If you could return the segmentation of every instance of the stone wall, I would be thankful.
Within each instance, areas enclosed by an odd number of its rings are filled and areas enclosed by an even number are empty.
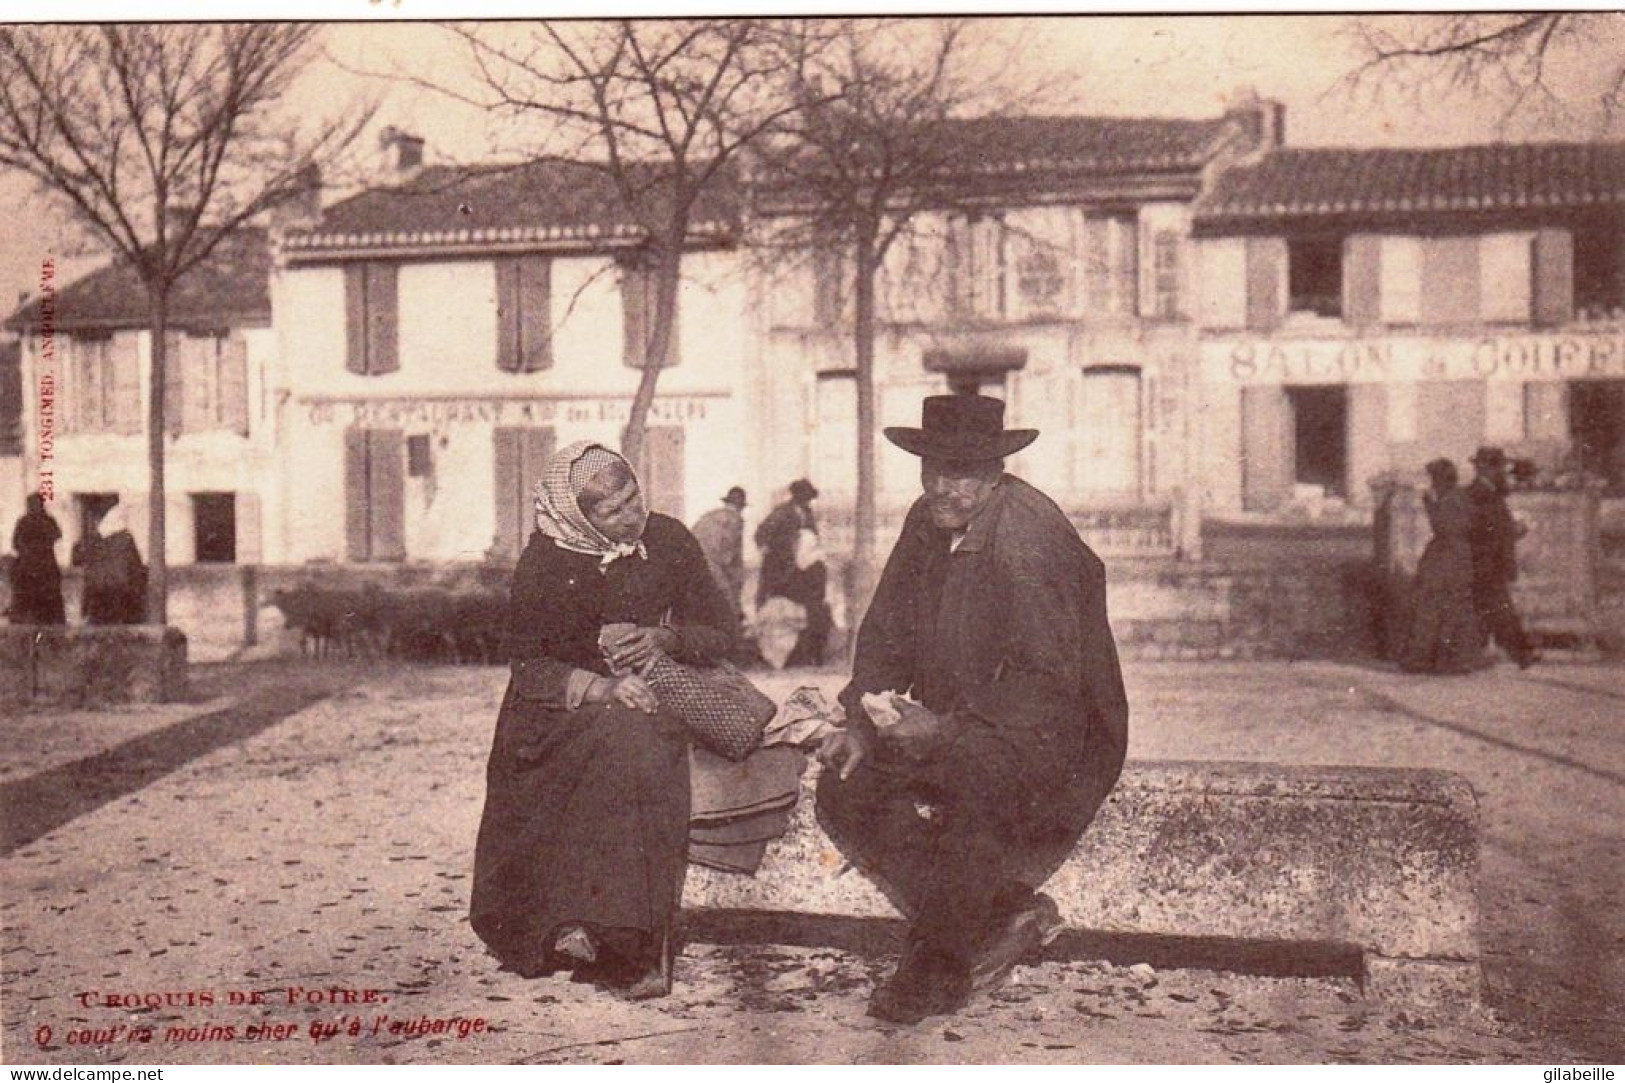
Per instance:
[[[177,628],[152,625],[87,627],[83,626],[7,626],[0,626],[0,704],[46,703],[78,707],[122,703],[171,702],[185,697],[187,639]]]

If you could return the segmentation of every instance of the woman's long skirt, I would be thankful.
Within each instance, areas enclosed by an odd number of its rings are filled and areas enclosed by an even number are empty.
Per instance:
[[[646,714],[611,703],[583,707],[573,712],[543,709],[516,696],[511,687],[500,715],[487,773],[487,797],[476,846],[471,922],[477,934],[506,967],[530,977],[556,968],[550,950],[560,926],[578,924],[606,930],[635,931],[657,940],[680,903],[686,856],[690,799],[686,729],[669,713]]]
[[[1435,538],[1428,544],[1418,564],[1414,588],[1414,610],[1400,656],[1401,667],[1414,672],[1465,673],[1478,667],[1483,651],[1483,639],[1472,596],[1472,557],[1466,542],[1451,542]]]

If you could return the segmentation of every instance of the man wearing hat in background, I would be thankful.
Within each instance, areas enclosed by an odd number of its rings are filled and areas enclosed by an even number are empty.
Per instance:
[[[882,886],[913,924],[897,973],[873,995],[870,1014],[905,1024],[960,1009],[973,992],[1001,982],[1017,962],[1060,931],[1056,903],[1036,890],[1065,861],[1119,776],[1126,752],[1128,707],[1106,607],[1104,567],[1054,501],[1003,469],[1003,459],[1035,440],[1037,431],[1003,429],[1004,402],[975,394],[927,397],[921,428],[886,428],[885,435],[895,445],[921,458],[922,497],[912,505],[859,632],[852,681],[840,694],[848,725],[823,744],[817,802],[819,820],[839,848]],[[861,701],[890,691],[913,699],[891,698],[898,719],[878,729]]]
[[[758,526],[753,539],[763,554],[757,596],[758,608],[773,597],[781,597],[802,607],[807,620],[785,665],[793,666],[821,664],[833,621],[827,601],[827,569],[819,550],[816,518],[811,505],[820,494],[810,481],[802,477],[789,485],[790,499],[774,508]]]
[[[738,623],[743,623],[742,595],[744,582],[743,547],[743,510],[747,505],[745,489],[735,485],[727,491],[719,506],[701,516],[694,524],[692,530],[706,558],[714,579],[728,600]]]
[[[1480,447],[1471,460],[1476,474],[1467,491],[1471,513],[1468,538],[1473,564],[1473,600],[1481,625],[1521,669],[1539,660],[1540,655],[1531,645],[1510,596],[1510,584],[1517,578],[1516,543],[1525,529],[1513,519],[1505,497],[1507,487],[1506,458],[1501,447]]]

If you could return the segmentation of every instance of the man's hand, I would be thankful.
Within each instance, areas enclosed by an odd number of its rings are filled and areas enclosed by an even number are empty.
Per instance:
[[[818,748],[818,759],[825,768],[838,771],[840,780],[845,781],[870,754],[869,739],[861,729],[848,728],[835,731],[824,739]]]
[[[923,751],[943,730],[943,722],[936,714],[921,705],[899,698],[894,698],[893,705],[900,715],[898,723],[877,730],[881,740],[902,752],[916,754]]]
[[[635,671],[641,669],[657,652],[669,655],[677,647],[678,635],[673,629],[665,627],[638,627],[606,647],[607,659],[616,670]]]

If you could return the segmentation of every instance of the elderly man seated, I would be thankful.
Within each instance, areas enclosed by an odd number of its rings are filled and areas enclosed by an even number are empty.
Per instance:
[[[1004,430],[1004,403],[984,396],[927,397],[920,428],[887,428],[888,440],[922,459],[922,497],[912,506],[859,633],[852,680],[841,695],[848,726],[824,744],[817,797],[819,820],[839,848],[878,882],[911,921],[908,944],[895,974],[873,994],[869,1014],[903,1024],[959,1010],[974,991],[995,985],[1061,927],[1057,907],[1038,889],[1067,857],[1120,775],[1126,752],[1128,707],[1106,609],[1104,567],[1053,500],[1003,470],[1003,459],[1036,439],[1034,430]]]

